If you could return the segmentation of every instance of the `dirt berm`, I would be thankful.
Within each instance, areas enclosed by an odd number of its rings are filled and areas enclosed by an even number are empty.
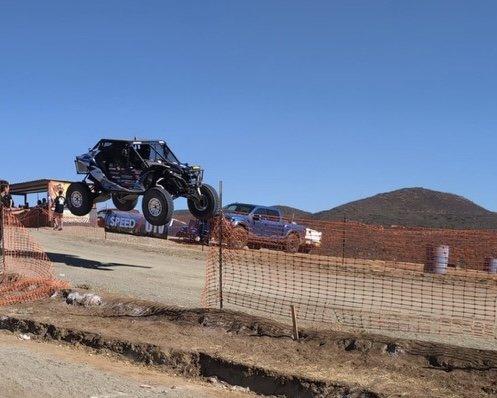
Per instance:
[[[1,308],[0,329],[32,334],[35,338],[62,341],[104,351],[109,350],[136,361],[164,368],[189,377],[215,377],[229,384],[247,387],[259,394],[293,397],[497,397],[497,352],[477,350],[430,343],[396,339],[375,335],[355,334],[333,331],[326,332],[302,331],[302,339],[298,342],[291,338],[292,332],[287,326],[262,318],[229,311],[167,307],[153,303],[107,296],[101,305],[88,307],[66,304],[67,293],[41,302],[15,305]]]

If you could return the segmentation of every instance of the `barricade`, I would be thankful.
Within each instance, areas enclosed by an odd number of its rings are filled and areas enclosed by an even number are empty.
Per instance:
[[[1,209],[0,223],[1,253],[0,305],[5,305],[44,298],[49,296],[57,290],[68,286],[66,282],[53,279],[52,265],[45,252],[34,240],[13,211]]]
[[[268,314],[272,316],[290,317],[290,305],[296,306],[299,320],[327,324],[332,323],[351,329],[404,331],[419,333],[482,336],[496,339],[497,277],[489,265],[489,258],[497,258],[497,231],[469,230],[453,230],[376,226],[347,221],[300,220],[285,226],[267,219],[257,234],[246,232],[241,226],[235,227],[225,218],[221,224],[219,218],[213,233],[218,244],[210,248],[207,261],[205,285],[202,296],[203,304],[208,307],[224,307]],[[307,234],[286,234],[292,230],[298,231],[298,225],[307,229]],[[320,245],[312,244],[312,239],[320,236]]]

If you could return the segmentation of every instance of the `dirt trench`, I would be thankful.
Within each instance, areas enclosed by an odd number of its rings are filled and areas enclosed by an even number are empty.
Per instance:
[[[382,396],[370,391],[350,386],[342,385],[270,372],[261,367],[255,367],[229,361],[201,352],[171,350],[165,351],[158,346],[147,344],[139,344],[128,341],[117,340],[106,338],[99,334],[78,330],[71,330],[36,321],[4,316],[0,320],[0,329],[8,330],[14,333],[28,333],[46,340],[62,341],[71,344],[79,344],[97,350],[107,350],[125,357],[136,362],[164,367],[187,377],[214,377],[231,385],[249,388],[252,391],[262,395],[308,398],[315,397],[368,398],[378,398]]]
[[[66,301],[70,291],[66,291],[57,298],[5,307],[0,310],[0,328],[17,333],[28,333],[41,339],[59,341],[88,347],[97,351],[108,351],[116,353],[136,362],[160,367],[188,377],[214,378],[234,386],[247,387],[258,394],[289,397],[337,397],[341,398],[364,397],[497,397],[497,352],[464,348],[441,344],[395,338],[357,332],[302,330],[300,342],[293,341],[291,327],[268,319],[227,310],[171,307],[148,301],[125,298],[109,295],[104,298],[100,306],[68,305]]]

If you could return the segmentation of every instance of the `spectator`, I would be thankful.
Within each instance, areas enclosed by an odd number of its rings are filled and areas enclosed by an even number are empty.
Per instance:
[[[66,199],[63,195],[63,191],[59,189],[58,194],[58,195],[54,200],[53,204],[53,208],[54,216],[53,215],[54,230],[59,230],[60,232],[63,228],[63,217],[64,207],[66,203]]]
[[[2,181],[0,184],[0,198],[1,206],[5,208],[11,208],[13,204],[12,198],[10,194],[10,186],[7,181]]]
[[[10,193],[10,187],[8,182],[0,179],[0,248],[4,247],[2,242],[3,236],[3,214],[4,208],[9,208],[13,205],[12,200]],[[0,253],[2,257],[4,253]]]

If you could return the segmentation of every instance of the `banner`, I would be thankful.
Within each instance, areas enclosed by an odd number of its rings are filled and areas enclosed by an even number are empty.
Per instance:
[[[99,224],[104,226],[107,231],[112,232],[124,233],[141,236],[148,236],[167,239],[168,234],[168,226],[165,225],[161,226],[154,226],[147,222],[141,213],[134,211],[127,212],[116,210],[103,210],[98,212]]]

